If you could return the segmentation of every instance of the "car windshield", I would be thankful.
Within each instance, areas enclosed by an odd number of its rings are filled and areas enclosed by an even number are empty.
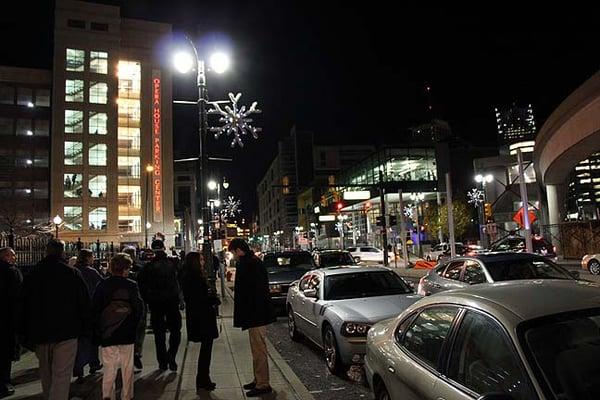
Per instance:
[[[392,271],[375,271],[374,272],[350,273],[328,276],[325,280],[325,300],[337,300],[381,296],[412,293],[412,291],[404,281]]]
[[[324,253],[319,255],[319,263],[320,267],[327,267],[345,265],[355,265],[355,262],[353,258],[349,253],[341,252],[337,252],[333,253]]]
[[[266,268],[270,271],[285,269],[300,269],[309,270],[314,267],[312,256],[308,253],[282,253],[278,254],[266,254],[263,261]]]
[[[593,309],[564,313],[526,322],[519,327],[519,337],[523,347],[528,351],[533,365],[540,381],[545,382],[554,395],[548,398],[571,400],[600,398],[600,370],[597,366],[600,359],[600,309]]]
[[[559,266],[551,262],[538,257],[534,258],[507,259],[487,262],[485,265],[493,280],[496,281],[501,281],[527,279],[574,279],[572,275],[566,270]]]

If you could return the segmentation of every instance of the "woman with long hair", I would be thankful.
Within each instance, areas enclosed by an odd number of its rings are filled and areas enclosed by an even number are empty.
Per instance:
[[[197,369],[196,386],[197,391],[202,389],[210,391],[215,389],[216,385],[210,378],[210,368],[213,340],[217,338],[219,334],[217,326],[217,307],[220,303],[219,299],[208,283],[204,258],[200,252],[189,252],[185,257],[181,281],[186,307],[186,326],[189,341],[201,343]]]

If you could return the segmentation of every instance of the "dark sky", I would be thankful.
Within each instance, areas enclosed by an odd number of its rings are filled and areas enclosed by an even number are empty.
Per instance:
[[[562,2],[557,8],[493,2],[485,8],[462,7],[392,6],[386,2],[377,2],[297,1],[246,2],[242,1],[176,1],[129,0],[109,3],[123,3],[122,15],[172,23],[176,32],[189,31],[204,52],[221,44],[228,45],[233,59],[233,70],[221,76],[208,75],[211,99],[223,98],[228,91],[243,93],[242,104],[257,100],[264,113],[255,119],[264,131],[258,141],[247,139],[245,149],[229,150],[229,140],[211,141],[211,153],[217,156],[233,156],[235,162],[222,164],[222,170],[232,183],[229,192],[242,200],[247,215],[256,208],[255,187],[275,155],[278,138],[288,135],[291,126],[314,131],[317,143],[392,143],[412,124],[425,121],[428,117],[424,87],[431,84],[434,115],[448,120],[456,136],[481,144],[495,142],[494,106],[514,102],[533,103],[538,127],[567,95],[600,68],[598,7]],[[23,6],[15,13],[4,12],[0,19],[0,31],[4,45],[0,60],[4,64],[38,66],[49,65],[50,46],[46,30],[52,17],[50,5],[40,7],[34,15],[27,14],[31,6]],[[195,109],[175,106],[175,157],[191,157],[197,147]],[[175,90],[177,98],[194,99],[194,80],[177,79]],[[9,51],[6,43],[20,43],[20,48]]]

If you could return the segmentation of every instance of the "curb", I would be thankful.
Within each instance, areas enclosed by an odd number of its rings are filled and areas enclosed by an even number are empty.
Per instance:
[[[287,382],[296,396],[300,400],[315,400],[313,396],[292,370],[280,354],[271,343],[268,338],[265,338],[269,356],[270,359],[281,372],[284,378]],[[232,300],[234,297],[233,293],[229,287],[225,286],[228,295]]]

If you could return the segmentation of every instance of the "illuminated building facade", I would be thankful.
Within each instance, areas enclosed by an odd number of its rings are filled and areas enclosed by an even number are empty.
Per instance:
[[[121,17],[119,7],[74,1],[58,0],[56,4],[54,38],[51,182],[51,214],[63,218],[60,239],[120,244],[144,244],[147,220],[149,236],[161,232],[171,245],[174,236],[172,144],[172,96],[170,67],[160,45],[169,43],[171,36],[171,25]]]
[[[571,220],[600,220],[600,152],[595,152],[585,159],[579,162],[575,167],[570,176],[567,193],[567,217]]]
[[[504,108],[495,108],[495,114],[497,126],[499,143],[503,145],[530,140],[534,140],[537,132],[531,103],[525,107],[521,107],[514,104],[512,106]]]

